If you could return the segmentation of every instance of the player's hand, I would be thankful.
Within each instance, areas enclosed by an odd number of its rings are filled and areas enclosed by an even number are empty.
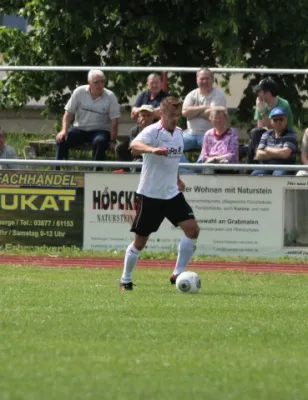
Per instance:
[[[154,154],[160,156],[168,156],[168,149],[164,147],[157,147],[159,148],[155,148],[152,150],[152,154]]]
[[[185,186],[184,182],[180,179],[178,179],[177,183],[179,191],[183,192],[185,188]]]

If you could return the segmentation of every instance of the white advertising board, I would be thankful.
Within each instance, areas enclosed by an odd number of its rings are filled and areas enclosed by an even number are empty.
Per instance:
[[[188,175],[181,177],[186,184],[185,197],[192,207],[201,229],[197,249],[197,254],[262,257],[293,256],[308,256],[308,180],[302,177],[255,177],[247,176]],[[139,174],[103,174],[87,173],[85,179],[84,249],[101,250],[124,250],[133,239],[133,235],[130,231],[130,226],[135,214],[135,197]],[[180,229],[172,226],[166,219],[157,233],[151,234],[146,250],[153,252],[175,252],[182,233]]]

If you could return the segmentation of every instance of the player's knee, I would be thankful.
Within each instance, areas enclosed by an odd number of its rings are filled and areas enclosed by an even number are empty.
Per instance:
[[[146,244],[135,243],[134,241],[134,246],[138,251],[142,251],[144,249],[145,245]]]
[[[197,239],[199,235],[200,231],[200,229],[198,225],[196,224],[192,224],[185,232],[186,236],[191,239]]]
[[[133,243],[134,247],[139,251],[142,251],[144,248],[147,242],[148,238],[148,236],[142,236],[136,235],[135,239]]]

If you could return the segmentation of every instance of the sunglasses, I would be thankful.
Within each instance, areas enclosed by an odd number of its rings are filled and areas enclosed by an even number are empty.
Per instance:
[[[275,122],[282,122],[286,119],[283,117],[279,117],[281,118],[272,118],[272,121]]]

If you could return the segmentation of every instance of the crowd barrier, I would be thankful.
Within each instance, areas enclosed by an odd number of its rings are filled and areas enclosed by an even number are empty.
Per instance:
[[[116,174],[100,172],[45,171],[21,170],[0,170],[0,229],[1,245],[3,249],[44,247],[49,248],[68,246],[99,251],[112,250],[124,250],[133,237],[130,231],[130,226],[135,214],[136,187],[138,183],[139,173]],[[197,254],[232,256],[269,257],[285,256],[296,257],[308,257],[308,179],[304,177],[288,176],[277,177],[267,176],[189,174],[181,176],[186,185],[185,196],[193,208],[201,229],[197,250]],[[175,252],[182,233],[178,228],[174,228],[168,221],[164,221],[159,231],[151,236],[146,249],[152,252]],[[18,164],[43,165],[51,165],[55,164],[91,167],[99,165],[106,167],[141,166],[141,163],[76,161],[26,160],[18,160]],[[234,165],[215,165],[215,169],[269,169],[308,170],[308,166],[283,166],[271,165],[263,166],[236,164]],[[204,169],[204,165],[184,163],[183,167]],[[0,164],[16,163],[16,160],[0,160]]]
[[[87,72],[92,69],[96,69],[104,71],[115,72],[185,72],[194,73],[201,69],[198,67],[170,67],[162,66],[164,67],[156,66],[141,67],[131,66],[24,66],[4,65],[0,65],[0,71],[53,71],[68,71],[72,72],[77,71],[85,71]],[[215,73],[256,74],[289,74],[293,75],[298,74],[308,74],[308,69],[262,68],[234,68],[230,67],[226,68],[218,67],[210,67],[210,70]]]

